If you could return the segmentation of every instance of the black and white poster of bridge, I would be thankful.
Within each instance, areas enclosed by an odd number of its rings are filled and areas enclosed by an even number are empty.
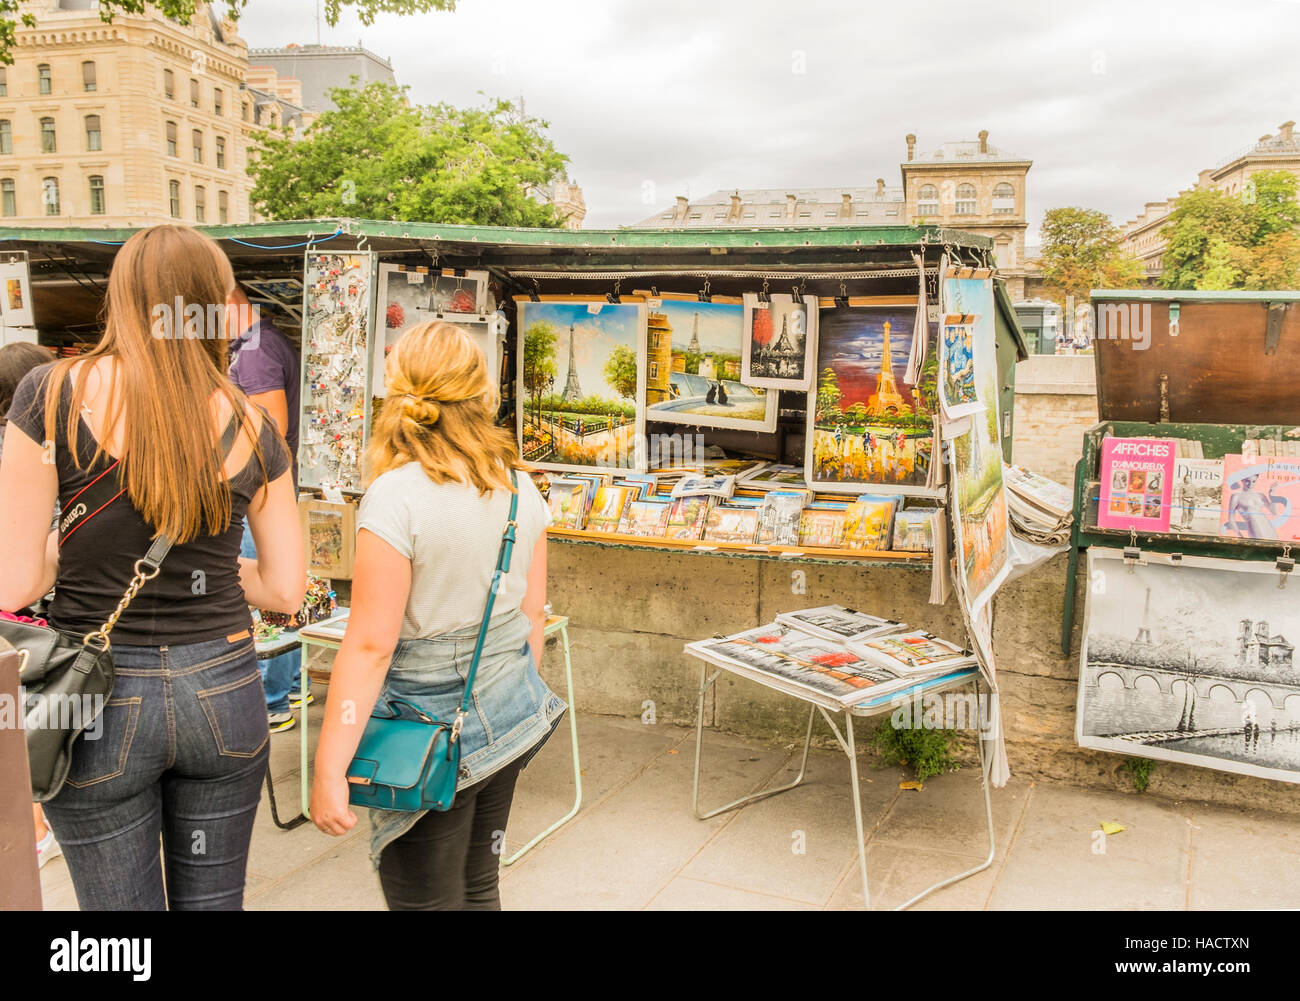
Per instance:
[[[1081,746],[1138,757],[1179,762],[1290,782],[1300,782],[1300,664],[1293,644],[1300,642],[1300,579],[1279,588],[1281,576],[1273,562],[1228,560],[1186,556],[1177,561],[1164,554],[1144,554],[1136,565],[1126,565],[1120,550],[1091,548],[1088,555],[1089,576],[1075,733]]]

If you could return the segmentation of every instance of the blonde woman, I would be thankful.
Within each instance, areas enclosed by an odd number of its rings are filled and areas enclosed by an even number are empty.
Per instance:
[[[371,482],[360,508],[349,626],[334,664],[318,751],[310,809],[313,821],[324,832],[341,836],[358,821],[349,805],[346,772],[377,699],[401,698],[443,720],[452,720],[460,703],[510,507],[512,471],[523,469],[512,436],[493,422],[499,399],[483,353],[462,328],[440,322],[417,325],[404,334],[386,360],[386,396],[366,459]],[[451,810],[414,813],[372,810],[371,849],[388,906],[393,910],[500,909],[497,873],[517,774],[557,724],[566,706],[538,676],[546,603],[546,506],[527,474],[519,474],[516,543],[510,571],[501,579],[472,694],[473,707],[461,730],[461,770]]]
[[[37,368],[20,382],[9,411],[0,470],[0,609],[13,612],[55,588],[48,616],[51,626],[79,637],[98,630],[116,609],[136,566],[160,535],[173,542],[157,575],[145,583],[109,633],[116,674],[114,689],[96,724],[96,739],[77,738],[66,783],[44,806],[67,862],[82,910],[237,909],[242,906],[249,842],[267,763],[268,732],[248,604],[294,612],[304,596],[305,570],[289,456],[274,425],[226,377],[228,343],[222,328],[187,337],[181,325],[187,316],[221,325],[235,284],[230,264],[215,242],[184,226],[157,226],[133,235],[118,251],[108,282],[103,338],[88,354]],[[246,515],[258,545],[259,560],[240,560],[239,548]],[[63,510],[62,531],[50,532],[50,513],[57,498]],[[160,323],[159,306],[179,310],[173,324]]]

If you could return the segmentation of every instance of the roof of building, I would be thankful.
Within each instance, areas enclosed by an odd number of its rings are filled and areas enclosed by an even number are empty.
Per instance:
[[[708,229],[728,227],[752,227],[760,225],[820,226],[833,225],[841,219],[854,225],[895,225],[901,217],[904,196],[902,187],[886,185],[881,191],[877,186],[863,187],[855,186],[810,188],[722,189],[688,202],[685,219],[677,220],[676,206],[669,206],[633,224],[632,228],[687,228]],[[728,220],[733,195],[740,195],[742,210],[740,219]],[[787,215],[790,195],[795,197],[796,212],[792,218]],[[850,196],[850,213],[842,215],[844,195]]]
[[[904,166],[974,162],[1001,163],[1013,162],[1020,163],[1030,163],[1030,159],[1016,155],[985,142],[985,150],[981,152],[981,141],[948,141],[929,152],[916,155],[913,160],[905,162]]]
[[[252,48],[248,49],[250,60],[254,57],[272,58],[283,57],[298,57],[352,55],[362,55],[372,59],[389,69],[393,68],[390,60],[367,49],[359,43],[354,46],[338,46],[311,44],[301,45],[292,43],[282,47],[270,47]]]

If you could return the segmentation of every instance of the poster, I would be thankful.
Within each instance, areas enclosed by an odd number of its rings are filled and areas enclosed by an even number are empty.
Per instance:
[[[1224,475],[1224,459],[1175,458],[1173,474],[1170,531],[1213,536],[1219,536],[1221,527],[1221,505]]]
[[[302,382],[299,455],[300,485],[354,491],[362,490],[361,462],[369,430],[368,399],[371,322],[371,286],[374,269],[373,253],[307,253],[305,265],[304,329],[302,351]]]
[[[350,503],[335,503],[312,499],[304,499],[299,502],[299,512],[309,572],[331,579],[347,579],[353,576],[356,527],[355,522],[356,508]]]
[[[927,493],[934,452],[935,381],[938,369],[937,356],[931,353],[918,386],[908,385],[901,377],[911,351],[917,312],[914,297],[894,297],[883,300],[850,300],[849,306],[835,306],[833,300],[824,300],[818,324],[815,392],[808,405],[805,479],[809,487],[823,491],[860,493],[865,486],[876,492]]]
[[[525,297],[517,297],[519,321],[518,340],[517,432],[523,461],[548,469],[580,471],[602,468],[645,470],[644,428],[646,389],[646,304],[641,297],[624,296],[620,304],[593,297],[544,297],[536,303]]]
[[[34,327],[34,312],[32,302],[29,273],[29,262],[25,259],[13,259],[0,264],[0,317],[5,327]]]
[[[1093,547],[1088,550],[1090,580],[1081,656],[1076,735],[1081,746],[1137,757],[1178,762],[1288,782],[1300,781],[1300,679],[1294,671],[1294,645],[1300,634],[1300,605],[1292,590],[1277,587],[1278,573],[1271,562],[1235,561],[1184,555],[1177,565],[1166,555],[1147,553],[1132,570],[1123,563],[1122,551]]]
[[[740,299],[717,297],[706,303],[691,295],[663,294],[648,300],[645,395],[647,420],[771,433],[776,429],[778,392],[744,385],[741,376],[742,349],[745,336],[746,310]]]
[[[757,294],[744,295],[743,327],[746,334],[742,342],[741,382],[752,387],[806,391],[812,387],[815,343],[817,338],[818,304],[816,297],[804,297],[802,302],[795,302],[793,295],[774,294],[765,302],[761,302]]]
[[[1168,532],[1170,528],[1170,514],[1175,457],[1175,441],[1171,439],[1107,438],[1103,439],[1100,463],[1100,492],[1097,527],[1124,530],[1133,529],[1144,532]]]
[[[1286,542],[1300,541],[1300,459],[1263,456],[1245,457],[1239,454],[1231,454],[1224,457],[1220,516],[1223,534],[1229,537],[1274,540]]]

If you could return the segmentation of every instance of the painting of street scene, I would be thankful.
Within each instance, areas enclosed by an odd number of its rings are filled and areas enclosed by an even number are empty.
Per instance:
[[[518,301],[519,321],[518,433],[523,460],[546,468],[580,470],[593,467],[639,469],[644,460],[639,454],[644,412],[636,403],[645,393],[645,342],[646,312],[644,302],[627,297],[619,304],[604,301]]]
[[[743,300],[715,298],[712,302],[701,302],[694,296],[664,296],[659,304],[647,312],[646,419],[703,426],[770,432],[776,428],[777,394],[743,385],[740,380],[744,316]]]
[[[820,315],[815,405],[809,407],[808,434],[813,446],[808,450],[806,478],[809,484],[832,490],[852,490],[862,485],[927,486],[933,454],[938,358],[930,351],[918,385],[910,386],[901,379],[912,347],[916,313],[915,306],[865,306],[825,308]]]
[[[1148,555],[1129,571],[1121,551],[1090,548],[1088,608],[1082,652],[1076,729],[1080,745],[1137,757],[1156,758],[1292,782],[1300,781],[1300,681],[1294,645],[1300,634],[1300,602],[1279,586],[1273,563],[1223,560],[1184,555],[1177,565],[1164,556]]]
[[[967,433],[951,440],[949,452],[953,471],[953,493],[956,509],[953,524],[965,594],[972,611],[977,611],[988,600],[1007,574],[1009,561],[1007,536],[1008,522],[1002,463],[1002,451],[998,435],[996,399],[993,395],[994,405],[970,417],[971,427]]]

